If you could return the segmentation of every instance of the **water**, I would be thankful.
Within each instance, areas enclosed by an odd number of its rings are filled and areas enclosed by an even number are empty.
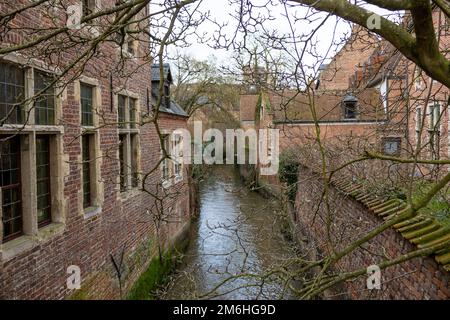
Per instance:
[[[160,294],[160,299],[284,299],[293,298],[292,294],[287,290],[278,276],[267,276],[263,280],[260,276],[274,270],[278,270],[280,265],[292,256],[290,245],[284,240],[280,231],[281,219],[280,205],[276,201],[263,198],[260,194],[248,190],[241,182],[237,173],[231,166],[215,167],[209,176],[200,186],[200,215],[193,233],[190,245],[176,274],[172,276],[169,284]]]

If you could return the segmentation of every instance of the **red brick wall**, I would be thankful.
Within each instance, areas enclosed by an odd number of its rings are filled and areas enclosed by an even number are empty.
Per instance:
[[[62,117],[58,123],[64,126],[63,143],[64,153],[69,163],[70,170],[64,178],[63,194],[67,204],[64,231],[36,242],[33,248],[25,251],[9,260],[3,259],[0,253],[0,299],[61,299],[73,294],[81,298],[118,298],[118,285],[110,255],[119,259],[124,247],[124,286],[126,291],[143,270],[155,252],[155,233],[153,221],[147,212],[155,212],[154,198],[147,194],[136,192],[123,200],[119,194],[119,186],[116,182],[119,174],[119,162],[116,158],[118,145],[117,112],[116,107],[111,111],[109,69],[113,67],[119,54],[117,46],[109,43],[101,45],[101,53],[92,58],[83,70],[83,75],[97,79],[102,93],[102,102],[98,111],[102,113],[105,123],[111,123],[99,128],[100,148],[104,156],[100,160],[100,173],[104,188],[102,212],[86,220],[81,211],[79,197],[81,186],[81,172],[78,162],[80,158],[80,106],[74,96],[74,83],[69,81],[62,105]],[[169,195],[163,203],[165,211],[178,209],[182,212],[181,219],[170,223],[163,228],[163,239],[166,244],[189,220],[190,202],[187,182],[189,177],[185,171],[183,181],[166,191]],[[139,95],[142,111],[146,113],[147,90],[151,89],[150,64],[141,65],[124,83],[121,73],[113,73],[114,89],[124,88]],[[156,132],[152,125],[140,126],[141,169],[143,173],[149,172],[158,162],[160,146]],[[67,289],[66,280],[69,276],[66,271],[69,265],[76,265],[81,268],[82,290],[77,292]],[[164,129],[170,131],[177,128],[186,128],[186,118],[160,114],[159,125]],[[33,14],[19,15],[14,22],[14,26],[27,25],[37,25],[41,23],[39,11]],[[161,180],[161,173],[159,169],[149,176],[147,184],[151,190],[155,191],[156,186]],[[126,66],[132,69],[142,62],[139,58],[128,61]],[[21,41],[21,34],[12,32],[8,39],[17,43]],[[74,57],[75,51],[67,51],[62,54],[68,58]],[[142,42],[139,47],[141,53],[145,53],[147,42]],[[112,4],[112,1],[101,1],[104,6]],[[0,11],[9,9],[0,6]]]
[[[381,219],[356,200],[345,196],[332,186],[330,190],[331,220],[331,234],[336,235],[328,242],[325,222],[327,217],[323,204],[315,215],[323,188],[323,184],[320,179],[307,168],[301,167],[299,171],[299,179],[298,190],[295,207],[295,218],[298,232],[307,238],[309,244],[319,248],[321,252],[325,252],[331,243],[339,249],[382,223]],[[331,298],[370,299],[450,299],[450,274],[437,264],[433,258],[429,257],[416,258],[381,271],[381,290],[366,290],[366,276],[360,277],[341,286],[333,288],[326,295]],[[386,255],[392,258],[405,254],[414,250],[414,246],[407,241],[393,229],[389,229],[380,234],[363,246],[364,249],[357,249],[341,260],[335,271],[351,271],[361,269],[380,262]]]

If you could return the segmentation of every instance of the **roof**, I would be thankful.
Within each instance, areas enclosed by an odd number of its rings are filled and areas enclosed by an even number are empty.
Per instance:
[[[160,67],[159,63],[157,64],[153,64],[151,70],[151,76],[152,82],[156,81],[160,81]],[[163,66],[164,79],[168,79],[171,83],[172,81],[172,77],[169,63],[164,63]]]
[[[419,249],[424,249],[439,244],[444,244],[450,240],[450,229],[433,217],[426,215],[419,211],[417,215],[413,217],[406,218],[392,227],[407,240]],[[407,204],[400,199],[379,198],[367,191],[362,184],[356,183],[349,177],[341,177],[332,181],[333,185],[338,189],[362,203],[371,211],[382,219],[387,220],[396,217],[407,209]],[[450,246],[440,250],[432,254],[437,262],[442,265],[446,271],[450,271]]]
[[[161,101],[161,104],[158,111],[179,116],[188,117],[188,115],[184,109],[174,101],[172,100],[170,100],[170,108],[166,108],[166,106]],[[152,97],[153,101],[156,101],[157,99],[157,95],[152,90]]]
[[[162,103],[159,109],[160,112],[163,112],[176,115],[179,116],[188,117],[188,115],[182,107],[175,102],[171,100],[170,103],[170,108],[166,108]]]

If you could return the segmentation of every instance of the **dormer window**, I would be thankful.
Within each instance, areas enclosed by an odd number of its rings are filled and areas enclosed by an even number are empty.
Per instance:
[[[348,95],[344,97],[343,102],[344,119],[356,119],[357,117],[357,105],[358,101],[357,98],[352,95]]]

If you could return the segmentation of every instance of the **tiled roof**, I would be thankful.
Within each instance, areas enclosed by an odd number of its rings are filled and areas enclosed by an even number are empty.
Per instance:
[[[159,110],[161,112],[177,115],[179,116],[188,117],[188,115],[184,109],[174,101],[172,99],[170,102],[170,106],[171,107],[167,108],[162,101]],[[157,100],[157,96],[153,90],[152,91],[152,97],[153,105],[156,105],[155,101]]]
[[[408,218],[394,225],[394,229],[402,235],[407,240],[421,249],[429,247],[440,243],[444,243],[450,240],[450,229],[444,226],[433,217],[419,213],[418,215],[412,218]],[[354,182],[350,179],[341,178],[338,180],[333,181],[333,185],[339,190],[361,202],[374,213],[383,219],[387,220],[395,216],[407,207],[406,203],[399,199],[387,199],[379,198],[365,192],[363,185]],[[446,271],[450,271],[450,244],[448,247],[440,250],[435,253],[434,257],[437,262],[442,265]]]

